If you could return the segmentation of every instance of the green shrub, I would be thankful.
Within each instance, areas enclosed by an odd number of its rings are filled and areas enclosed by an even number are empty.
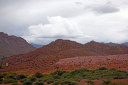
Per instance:
[[[3,79],[4,77],[1,73],[0,76],[0,83]]]
[[[55,85],[78,85],[78,83],[77,82],[66,80],[68,81],[58,81],[52,84]]]
[[[125,79],[127,77],[121,76],[117,76],[113,77],[113,79]]]
[[[27,80],[23,82],[23,85],[32,85],[33,82],[29,80]]]
[[[0,74],[0,78],[4,78],[4,75],[2,74]]]
[[[27,77],[23,74],[19,74],[21,75],[17,75],[16,78],[18,80],[20,80],[25,78]]]
[[[116,71],[116,70],[117,69],[113,68],[109,70]]]
[[[44,76],[40,73],[36,73],[35,75],[34,73],[34,77],[39,78],[43,77]]]
[[[83,73],[88,73],[90,71],[87,69],[84,68],[76,70],[70,72],[71,77],[72,76],[77,75],[81,76],[86,75]]]
[[[18,82],[14,79],[7,79],[7,78],[3,80],[2,83],[6,84],[10,83],[14,83]]]
[[[20,82],[22,82],[22,83],[28,80],[26,79],[28,78],[23,78],[25,79],[21,79]]]
[[[56,79],[60,79],[60,76],[58,75],[54,75],[53,78]]]
[[[4,78],[11,79],[16,79],[16,73],[7,73],[4,77]]]
[[[48,82],[46,83],[53,81],[54,83],[55,80],[52,75],[46,75],[42,78],[40,78],[44,81],[42,82]]]
[[[89,72],[89,70],[85,68],[82,68],[78,70],[81,72]]]
[[[81,72],[78,70],[73,70],[75,71],[71,71],[70,74],[72,75],[79,74]]]
[[[41,81],[37,81],[33,84],[36,85],[43,85],[45,84]]]
[[[106,67],[103,67],[99,68],[99,70],[107,70],[107,68]]]
[[[25,78],[20,80],[23,84],[24,85],[32,85],[32,83],[36,81],[36,78],[32,77],[27,77],[29,78]]]
[[[46,81],[48,82],[46,83],[50,84],[54,82],[53,80]]]
[[[56,71],[50,74],[52,75],[56,75],[61,76],[65,73],[67,72],[65,71]]]
[[[36,78],[32,77],[28,77],[27,79],[33,82],[37,81],[36,80]]]
[[[103,80],[103,83],[106,84],[110,84],[112,82],[109,80]]]

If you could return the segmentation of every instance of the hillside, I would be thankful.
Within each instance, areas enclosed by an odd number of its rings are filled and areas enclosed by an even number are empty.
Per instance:
[[[59,70],[72,70],[80,68],[84,68],[93,69],[91,70],[97,69],[101,67],[105,67],[110,69],[115,68],[115,69],[128,71],[128,66],[127,68],[128,64],[128,55],[126,54],[124,55],[117,55],[101,56],[95,56],[79,57],[68,58],[60,59],[57,63],[56,61],[55,67],[58,67]]]
[[[6,67],[2,70],[0,71],[9,71],[23,73],[28,73],[27,71],[29,71],[29,73],[41,72],[49,72],[55,70],[56,66],[55,68],[56,61],[57,63],[60,59],[69,58],[77,57],[94,56],[116,55],[127,54],[128,52],[128,47],[124,46],[111,46],[101,43],[97,43],[99,42],[92,41],[86,44],[82,44],[72,41],[59,39],[55,41],[54,41],[49,44],[42,47],[34,51],[24,54],[13,56],[12,56],[8,58],[3,62],[3,65],[4,67],[7,62],[9,65],[10,66]],[[123,62],[122,60],[121,62]]]
[[[5,57],[14,55],[19,54],[21,54],[29,52],[34,50],[35,48],[31,45],[26,42],[23,38],[14,36],[12,35],[13,36],[9,36],[9,35],[2,32],[0,32],[0,57],[5,56]]]
[[[128,42],[124,42],[126,43],[122,43],[122,45],[128,46]]]

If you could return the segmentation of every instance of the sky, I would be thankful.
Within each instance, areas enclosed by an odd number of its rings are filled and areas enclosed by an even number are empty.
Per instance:
[[[80,43],[84,43],[88,42],[92,40],[99,42],[111,42],[118,43],[127,42],[128,40],[128,10],[128,0],[0,0],[0,32],[4,32],[9,34],[10,35],[14,35],[19,36],[25,39],[30,43],[41,44],[46,44],[54,40],[59,39],[66,39],[76,41]]]

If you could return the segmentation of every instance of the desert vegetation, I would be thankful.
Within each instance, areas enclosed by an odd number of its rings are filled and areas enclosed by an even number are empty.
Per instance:
[[[89,85],[95,85],[95,81],[93,80],[102,80],[102,84],[105,85],[127,85],[127,82],[120,82],[118,83],[110,81],[113,79],[128,79],[128,72],[126,71],[122,71],[114,69],[108,69],[104,67],[102,67],[96,70],[89,70],[84,68],[76,70],[70,71],[71,72],[65,71],[60,71],[58,70],[49,74],[36,73],[30,76],[22,74],[10,73],[1,73],[0,76],[0,83],[3,84],[19,85],[19,83],[23,85],[50,85],[48,84],[57,85],[78,85],[81,80],[86,79],[85,83]]]

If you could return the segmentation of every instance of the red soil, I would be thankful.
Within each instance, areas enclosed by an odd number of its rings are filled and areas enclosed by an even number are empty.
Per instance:
[[[60,68],[60,69],[64,69],[69,70],[78,68],[87,67],[85,68],[95,69],[101,66],[105,66],[109,68],[117,68],[123,70],[127,70],[128,68],[125,66],[128,65],[127,60],[127,55],[123,55],[119,56],[117,54],[127,54],[128,52],[128,47],[124,46],[110,46],[102,43],[98,43],[93,41],[83,45],[83,44],[78,43],[73,41],[59,39],[43,47],[31,52],[24,54],[13,56],[8,57],[3,63],[3,65],[4,69],[0,70],[0,72],[15,72],[19,73],[32,74],[36,72],[42,72],[47,73],[53,71],[55,71],[57,66],[59,66]],[[118,56],[103,56],[105,55],[116,55]],[[7,63],[10,65],[7,67],[5,67],[5,64]],[[89,57],[81,57],[82,56],[91,56]],[[65,61],[65,58],[69,58],[70,59],[66,59]],[[60,59],[64,59],[64,60],[60,60]],[[98,56],[100,57],[95,57]],[[63,67],[64,65],[64,68],[62,68]],[[79,58],[77,58],[78,56]],[[80,60],[78,59],[80,58]],[[73,64],[72,62],[73,60]],[[61,62],[63,63],[60,63]]]
[[[124,70],[128,71],[128,66],[127,68],[128,64],[128,55],[126,54],[124,55],[116,55],[110,56],[112,55],[106,56],[93,56],[83,57],[79,57],[69,58],[61,59],[57,62],[55,66],[62,70],[62,69],[65,70],[71,70],[81,68],[97,69],[101,67],[105,67],[111,69],[111,68],[115,68],[120,70]]]

